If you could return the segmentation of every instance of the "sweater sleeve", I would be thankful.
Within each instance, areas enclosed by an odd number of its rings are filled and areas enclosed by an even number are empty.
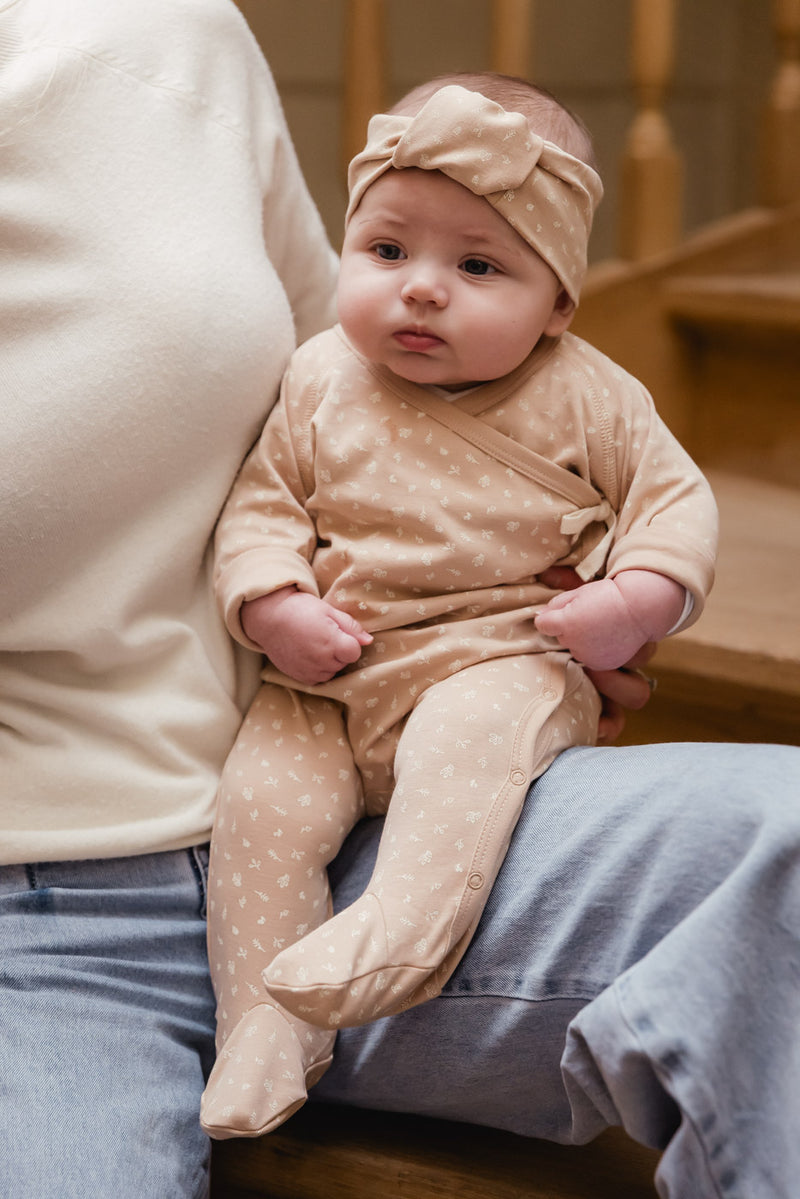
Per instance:
[[[254,66],[259,72],[268,102],[260,104],[257,116],[260,122],[260,166],[263,182],[263,231],[267,253],[283,284],[293,313],[298,345],[335,322],[335,293],[338,259],[328,240],[320,215],[306,187],[272,76],[259,60]]]
[[[308,494],[307,480],[312,477],[313,466],[310,459],[307,412],[313,409],[314,383],[290,367],[283,381],[280,398],[270,414],[258,443],[245,461],[221,515],[216,535],[214,580],[217,599],[228,630],[242,644],[256,649],[241,627],[240,610],[243,603],[290,585],[318,596],[319,590],[311,565],[317,542],[316,528],[306,509]]]

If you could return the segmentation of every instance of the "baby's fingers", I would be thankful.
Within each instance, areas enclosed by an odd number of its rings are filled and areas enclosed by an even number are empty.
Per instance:
[[[553,607],[549,605],[536,615],[534,622],[537,629],[548,636],[559,637],[563,631],[566,623],[565,614],[559,607]]]
[[[360,642],[353,636],[340,630],[334,637],[332,645],[332,651],[337,670],[344,666],[355,662],[360,658],[363,647]]]
[[[351,615],[338,609],[332,609],[330,614],[342,633],[356,641],[359,647],[363,647],[371,643],[374,638]]]

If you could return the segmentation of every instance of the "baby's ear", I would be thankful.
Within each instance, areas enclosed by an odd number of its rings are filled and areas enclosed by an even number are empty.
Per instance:
[[[570,324],[576,309],[576,305],[563,287],[557,294],[553,310],[544,331],[546,335],[554,337],[566,331]]]

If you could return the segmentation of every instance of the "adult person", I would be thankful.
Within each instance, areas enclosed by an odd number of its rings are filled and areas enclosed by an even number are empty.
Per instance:
[[[330,323],[336,262],[297,165],[269,71],[245,22],[230,0],[8,0],[0,4],[0,204],[3,421],[0,496],[0,804],[2,972],[0,1007],[0,1193],[30,1196],[178,1196],[204,1193],[208,1148],[198,1124],[199,1095],[213,1054],[202,904],[205,864],[218,776],[257,675],[257,658],[239,659],[213,610],[206,547],[237,467],[259,431],[294,344]]]
[[[0,1160],[5,1193],[49,1199],[204,1195],[209,1148],[197,1124],[199,1099],[212,1056],[213,1014],[202,914],[204,861],[217,775],[255,681],[257,661],[236,657],[213,612],[206,572],[206,544],[238,463],[254,438],[295,341],[328,323],[335,265],[297,169],[267,69],[231,0],[8,0],[0,5],[2,317],[4,407],[0,504],[0,797]],[[720,1099],[759,1109],[776,1171],[789,1163],[797,1019],[788,1015],[792,893],[798,760],[796,750],[688,749],[567,754],[537,786],[530,809],[537,823],[578,795],[573,834],[552,829],[550,855],[538,828],[522,821],[501,881],[522,857],[530,909],[515,918],[502,880],[473,947],[454,980],[460,1030],[471,989],[486,1063],[526,1057],[528,1132],[564,1134],[564,1123],[538,1116],[536,1099],[560,1084],[547,1065],[561,1053],[570,1009],[523,1041],[507,1013],[535,1010],[529,999],[494,998],[501,975],[535,979],[535,958],[586,947],[592,967],[572,1003],[590,1015],[569,1041],[612,1072],[614,1019],[589,1027],[621,965],[669,945],[692,916],[708,920],[706,973],[721,987],[745,959],[745,998],[726,996],[725,1055],[708,1047],[703,1061],[719,1065]],[[348,1034],[326,1083],[327,1097],[377,1104],[366,1063],[392,1077],[416,1110],[425,1110],[437,1053],[456,1035],[445,997],[421,1009],[436,1019],[436,1046],[415,1013],[372,1027],[372,1049]],[[576,935],[544,925],[530,861],[562,881],[560,906]],[[578,1136],[596,1126],[581,1093],[596,1096],[601,1120],[616,1114],[573,1050]],[[681,948],[660,995],[680,1030],[687,1017],[678,985],[693,963]],[[642,1086],[639,1119],[670,1129],[677,1109]],[[617,700],[640,702],[642,680],[624,674],[603,682]],[[766,962],[777,989],[766,1006],[752,986]],[[586,872],[602,859],[609,885],[593,895]],[[750,1080],[774,1087],[773,1102],[758,1108]],[[761,874],[743,870],[756,844],[764,847]],[[619,1073],[634,1087],[639,1072],[623,1054]],[[545,1108],[564,1114],[563,1092],[553,1090]],[[719,999],[697,980],[707,1016]],[[600,793],[605,798],[593,821],[579,819]],[[625,815],[639,812],[639,838],[628,834]],[[715,1194],[701,1176],[685,1195]],[[429,1061],[403,1084],[404,1063]],[[343,861],[348,887],[366,882]],[[497,970],[475,955],[496,947]],[[707,1085],[690,1060],[686,1077]],[[563,978],[582,977],[578,957]],[[504,1123],[502,1108],[481,1118]],[[477,1073],[489,1109],[488,1079]]]

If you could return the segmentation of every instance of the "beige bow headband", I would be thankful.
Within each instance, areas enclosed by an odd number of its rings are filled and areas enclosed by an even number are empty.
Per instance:
[[[524,115],[508,111],[479,93],[451,84],[436,92],[414,117],[381,114],[370,119],[366,148],[350,162],[348,177],[350,200],[344,224],[348,223],[369,186],[390,168],[438,170],[487,200],[549,265],[576,304],[586,269],[587,247],[594,209],[601,199],[603,190],[599,175],[585,163],[532,132]]]

